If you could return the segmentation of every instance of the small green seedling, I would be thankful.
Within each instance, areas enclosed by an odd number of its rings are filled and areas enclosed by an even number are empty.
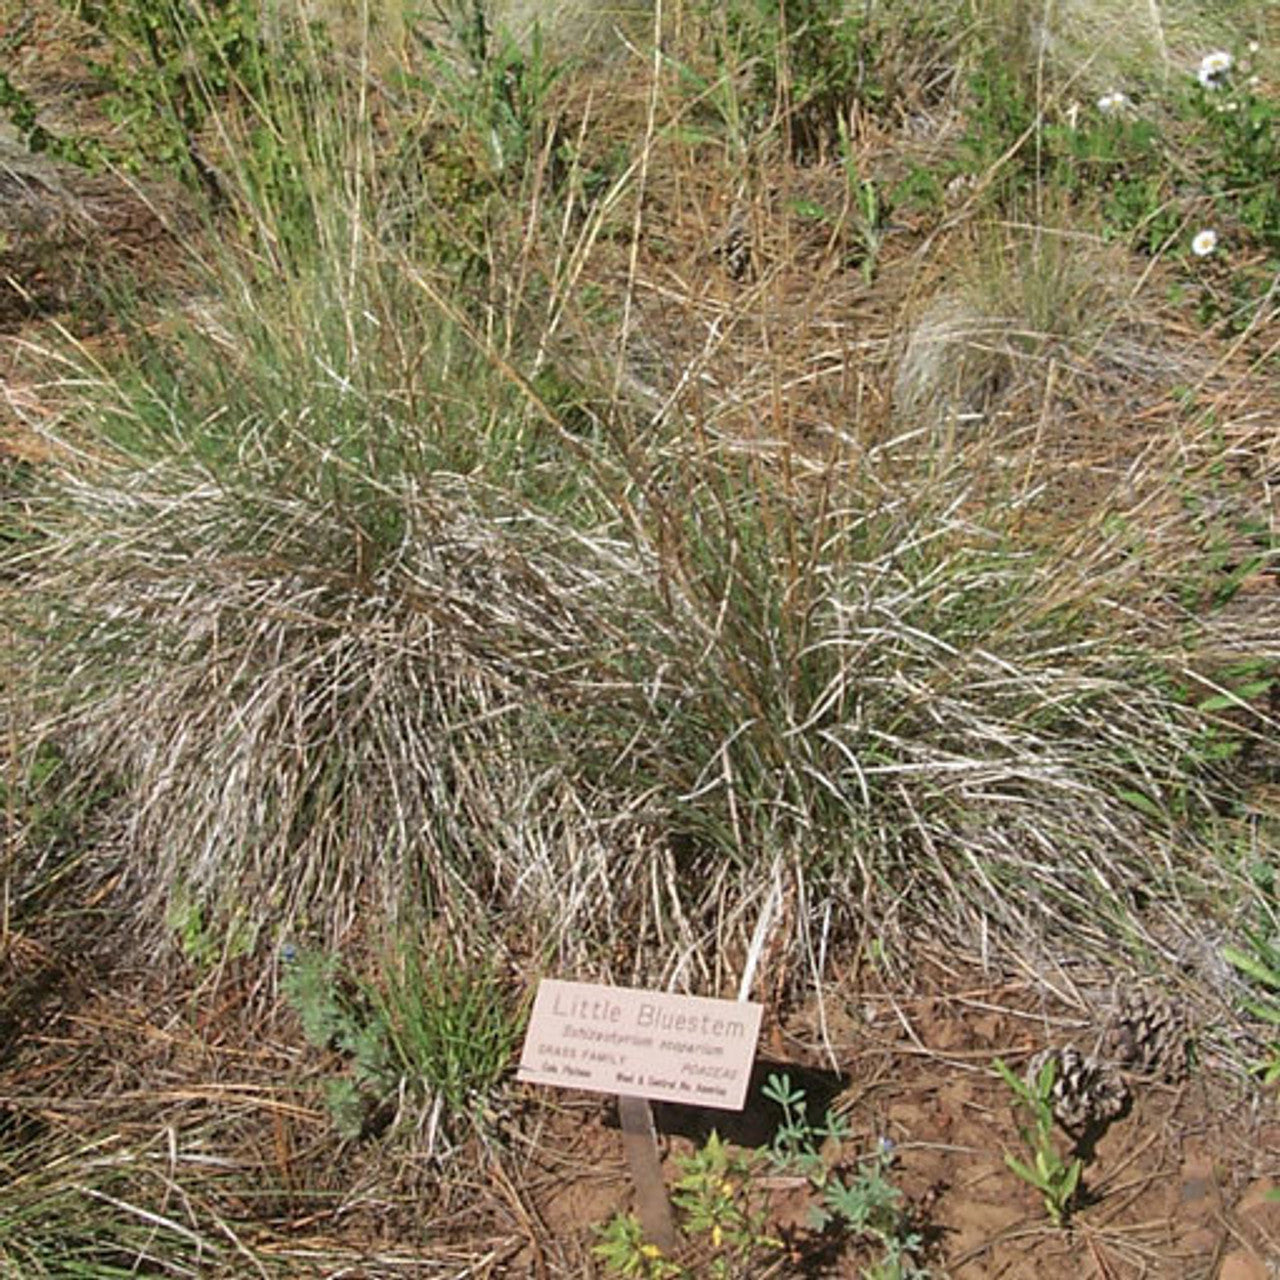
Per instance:
[[[681,1266],[666,1257],[658,1246],[646,1242],[641,1224],[634,1213],[617,1213],[599,1231],[599,1239],[591,1251],[602,1261],[609,1275],[647,1280],[675,1280],[685,1274]]]
[[[600,1231],[600,1239],[593,1249],[611,1275],[657,1280],[692,1280],[696,1277],[712,1280],[742,1280],[759,1275],[769,1259],[782,1249],[782,1242],[766,1233],[766,1213],[750,1190],[761,1163],[759,1152],[733,1152],[714,1131],[700,1150],[677,1159],[680,1173],[671,1198],[680,1215],[683,1232],[699,1240],[700,1254],[695,1268],[667,1257],[659,1248],[645,1241],[640,1223],[633,1214],[616,1214]]]
[[[1078,1157],[1066,1162],[1060,1157],[1053,1139],[1054,1118],[1053,1088],[1057,1067],[1056,1061],[1049,1056],[1030,1085],[1022,1080],[998,1057],[994,1062],[995,1068],[1016,1098],[1031,1114],[1034,1126],[1020,1128],[1019,1133],[1032,1155],[1032,1163],[1028,1164],[1008,1153],[1004,1156],[1008,1167],[1029,1184],[1041,1192],[1046,1210],[1055,1225],[1061,1227],[1065,1225],[1078,1190],[1084,1162]]]
[[[763,1096],[781,1107],[783,1117],[768,1151],[771,1162],[781,1171],[804,1176],[816,1187],[825,1186],[830,1167],[820,1151],[826,1142],[841,1142],[850,1135],[850,1129],[844,1119],[829,1112],[822,1122],[816,1123],[807,1117],[807,1102],[803,1090],[793,1087],[788,1074],[769,1076],[762,1090]]]

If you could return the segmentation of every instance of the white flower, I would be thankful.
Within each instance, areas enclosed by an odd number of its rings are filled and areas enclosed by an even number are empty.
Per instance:
[[[1105,94],[1097,100],[1097,108],[1102,114],[1107,115],[1118,113],[1130,104],[1129,96],[1119,91],[1113,91]]]
[[[1249,40],[1247,47],[1248,54],[1255,55],[1259,52],[1260,46],[1259,42],[1256,40]]]
[[[1217,233],[1211,229],[1204,229],[1193,238],[1191,246],[1193,254],[1199,257],[1206,257],[1214,251],[1218,242]]]
[[[1197,73],[1200,84],[1206,88],[1216,89],[1222,86],[1234,62],[1232,55],[1225,51],[1215,51],[1208,54],[1202,59]]]

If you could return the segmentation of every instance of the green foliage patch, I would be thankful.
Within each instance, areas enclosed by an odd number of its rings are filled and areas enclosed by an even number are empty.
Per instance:
[[[387,1124],[386,1109],[405,1092],[416,1102],[441,1108],[444,1130],[454,1133],[481,1122],[490,1093],[508,1069],[519,1034],[519,1020],[509,1005],[495,969],[447,948],[422,954],[420,943],[406,942],[396,947],[379,982],[356,981],[335,954],[290,947],[286,950],[280,989],[299,1017],[305,1038],[316,1047],[338,1050],[350,1063],[349,1074],[325,1081],[325,1095],[336,1130],[345,1138],[365,1136]]]

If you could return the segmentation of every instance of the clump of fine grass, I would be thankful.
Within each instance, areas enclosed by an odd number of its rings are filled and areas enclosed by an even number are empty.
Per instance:
[[[785,494],[758,472],[734,475],[731,462],[704,457],[686,468],[700,487],[671,496],[667,598],[631,627],[655,676],[618,700],[602,730],[619,742],[619,755],[697,841],[743,863],[749,877],[764,853],[785,852],[837,896],[879,901],[905,886],[956,928],[980,915],[1018,937],[1036,933],[1046,918],[1059,917],[1077,940],[1101,944],[1110,919],[1128,914],[1130,885],[1141,881],[1153,895],[1175,892],[1185,853],[1151,812],[1204,806],[1211,779],[1192,768],[1195,717],[1160,688],[1158,657],[1066,561],[1016,548],[994,510],[985,529],[965,513],[966,486],[953,474],[937,478],[924,498],[873,501],[854,493]],[[1135,792],[1153,800],[1145,815],[1133,802]]]
[[[417,933],[400,937],[390,948],[379,980],[358,982],[334,953],[289,947],[280,988],[299,1017],[306,1039],[319,1048],[340,1050],[346,1070],[325,1080],[326,1103],[336,1129],[348,1138],[391,1127],[415,1126],[422,1134],[421,1154],[440,1156],[457,1138],[486,1127],[484,1119],[492,1093],[509,1068],[519,1034],[519,1019],[508,1004],[491,950],[480,959],[456,941],[443,945]]]
[[[6,1189],[0,1204],[0,1273],[40,1280],[74,1276],[121,1277],[143,1274],[162,1276],[198,1274],[214,1276],[286,1274],[253,1251],[230,1223],[201,1201],[189,1182],[182,1195],[173,1195],[173,1175],[189,1161],[198,1169],[200,1152],[129,1148],[115,1134],[87,1140],[52,1134],[23,1135],[23,1127],[41,1128],[9,1114],[0,1130],[0,1169]]]
[[[404,195],[398,182],[377,187],[370,119],[344,101],[312,120],[287,102],[274,120],[294,149],[290,185],[257,185],[248,158],[239,190],[256,215],[245,224],[253,253],[225,252],[209,277],[209,294],[117,370],[75,356],[94,437],[95,462],[70,462],[37,502],[38,550],[16,559],[33,607],[26,619],[41,655],[30,673],[51,732],[73,742],[79,776],[116,782],[133,842],[153,855],[134,864],[136,888],[152,896],[174,892],[233,914],[238,899],[277,921],[318,905],[335,929],[366,899],[393,907],[402,895],[492,894],[505,847],[536,845],[538,821],[521,822],[520,809],[544,787],[547,831],[558,823],[553,742],[531,741],[520,708],[547,697],[607,631],[583,601],[619,572],[614,550],[583,543],[565,508],[591,496],[529,421],[521,399],[406,274],[422,267],[387,255],[399,231],[381,203]]]
[[[566,331],[610,328],[597,345],[624,351],[634,308],[587,298],[618,283],[591,279],[592,210],[574,244],[544,182],[512,182],[489,193],[519,204],[514,235],[493,201],[467,211],[467,269],[404,232],[401,202],[438,177],[429,162],[386,183],[369,117],[351,112],[300,135],[289,200],[244,182],[252,254],[225,254],[201,306],[119,368],[76,369],[95,448],[63,463],[37,498],[38,551],[13,557],[25,594],[24,673],[79,779],[112,779],[129,839],[131,883],[146,898],[182,897],[224,917],[313,924],[334,939],[363,916],[401,915],[409,905],[503,917],[504,927],[599,957],[621,937],[678,936],[690,952],[705,950],[717,899],[751,896],[783,858],[817,891],[881,917],[905,904],[956,935],[993,922],[1009,940],[1039,934],[1055,920],[1078,942],[1108,949],[1138,900],[1210,891],[1216,871],[1176,824],[1206,809],[1221,780],[1195,750],[1202,721],[1168,686],[1162,641],[1115,594],[1138,577],[1093,525],[1056,552],[1020,540],[1015,515],[982,486],[963,447],[941,459],[888,444],[862,458],[801,459],[783,446],[744,451],[712,431],[716,406],[637,412],[624,401],[608,359],[575,363],[573,380],[592,382],[571,413],[545,401]],[[1096,341],[1077,276],[1053,263],[985,314],[1017,319],[997,366],[1012,381],[1047,354],[1065,362]],[[970,378],[966,366],[917,379],[927,406]],[[524,289],[498,276],[506,252]]]
[[[910,331],[895,376],[895,407],[901,424],[974,427],[1010,414],[1027,419],[1044,416],[1047,395],[1056,415],[1116,392],[1132,398],[1143,387],[1154,393],[1171,380],[1195,373],[1190,355],[1172,351],[1153,322],[1144,319],[1132,299],[1136,288],[1120,252],[1064,224],[1019,231],[985,230],[965,257],[956,281],[928,302]]]

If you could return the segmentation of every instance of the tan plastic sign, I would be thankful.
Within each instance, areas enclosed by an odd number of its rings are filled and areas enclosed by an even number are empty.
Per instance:
[[[744,1103],[763,1013],[759,1004],[543,979],[536,994],[517,1078],[527,1082],[739,1111]]]

